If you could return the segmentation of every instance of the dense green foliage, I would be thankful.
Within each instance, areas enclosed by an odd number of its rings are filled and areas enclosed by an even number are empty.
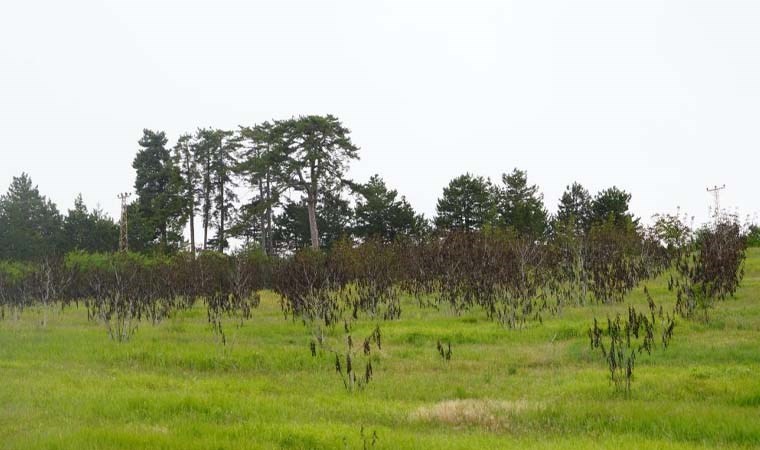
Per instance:
[[[760,247],[760,226],[756,225],[751,225],[748,230],[747,237],[747,245],[751,247]]]
[[[401,237],[420,236],[426,234],[427,228],[425,219],[422,215],[418,215],[404,197],[399,195],[396,190],[389,189],[382,178],[378,175],[373,175],[367,183],[356,186],[357,197],[354,215],[355,224],[352,231],[356,237],[362,240],[373,238],[379,239],[386,243],[390,243]]]
[[[7,193],[0,198],[0,260],[27,260],[41,257],[58,252],[62,245],[63,237],[61,231],[63,220],[57,208],[52,202],[42,195],[27,174],[23,174],[19,177],[14,177]]]
[[[279,171],[287,182],[288,186],[304,195],[306,204],[310,231],[311,248],[320,248],[320,239],[317,218],[317,205],[321,192],[341,190],[348,162],[358,158],[358,147],[352,143],[349,130],[333,115],[317,116],[312,115],[281,122],[285,142],[283,156]]]
[[[308,204],[305,199],[298,202],[288,202],[283,205],[280,213],[275,216],[274,221],[275,227],[273,237],[275,247],[282,253],[294,252],[311,245],[311,239]],[[351,235],[351,225],[353,217],[353,211],[347,199],[340,195],[340,192],[328,192],[319,193],[316,207],[320,212],[316,221],[318,229],[319,240],[323,248],[329,248],[340,239]]]
[[[83,250],[93,252],[105,252],[116,251],[118,244],[118,226],[100,209],[89,210],[80,195],[74,200],[74,208],[68,211],[66,216],[62,216],[55,205],[48,199],[42,195],[26,173],[14,178],[6,194],[0,197],[0,260],[29,261],[52,257],[74,250]]]
[[[544,237],[548,230],[548,214],[544,206],[542,193],[540,194],[536,185],[528,185],[526,172],[516,169],[511,174],[503,174],[502,178],[503,186],[498,191],[496,195],[497,214],[496,219],[499,224],[513,229],[519,234],[536,238]]]
[[[592,221],[592,199],[589,191],[580,184],[576,182],[567,187],[561,197],[559,202],[555,219],[555,227],[569,228],[574,231],[581,232],[589,231]]]
[[[177,249],[182,239],[181,232],[185,217],[179,170],[173,162],[170,151],[166,147],[167,139],[164,132],[156,132],[145,129],[139,143],[140,148],[134,160],[132,165],[136,172],[135,185],[137,211],[147,235],[139,237],[148,238],[141,246],[149,247],[157,246],[159,250],[165,253],[172,249]]]
[[[278,170],[285,158],[283,133],[285,129],[277,123],[265,122],[251,127],[240,127],[239,135],[241,146],[240,160],[237,170],[252,194],[250,199],[241,205],[239,219],[234,226],[233,234],[244,239],[247,243],[258,242],[260,247],[269,255],[275,254],[274,223],[274,210],[281,205],[281,199],[287,184]]]
[[[639,220],[629,211],[629,205],[631,198],[631,194],[614,186],[600,192],[595,196],[591,205],[591,221],[594,223],[603,223],[611,220],[616,226],[626,226],[630,223],[637,225]]]
[[[99,209],[88,210],[80,194],[75,200],[74,208],[68,211],[63,223],[63,246],[66,251],[80,250],[90,252],[113,252],[117,250],[116,246],[119,236],[119,228],[108,216]]]
[[[470,231],[481,230],[484,226],[493,222],[496,212],[494,188],[491,182],[479,176],[475,176],[468,173],[453,179],[443,190],[442,196],[438,201],[436,208],[437,215],[435,219],[435,224],[439,229],[448,230]]]

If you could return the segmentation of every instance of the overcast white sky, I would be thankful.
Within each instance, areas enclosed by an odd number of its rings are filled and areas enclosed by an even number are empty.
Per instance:
[[[26,171],[64,213],[79,191],[90,206],[98,203],[115,218],[118,212],[117,192],[131,189],[135,178],[131,165],[143,127],[165,130],[173,143],[179,134],[203,126],[226,128],[300,114],[336,114],[351,129],[362,159],[353,165],[351,176],[363,181],[376,171],[430,217],[443,187],[452,178],[467,171],[495,178],[517,166],[528,171],[529,180],[540,185],[550,211],[566,185],[577,179],[593,191],[613,185],[632,191],[634,212],[642,216],[681,209],[704,219],[710,199],[705,186],[726,183],[723,204],[750,215],[760,210],[760,0],[557,1],[356,1],[276,0],[266,1],[68,1],[10,0],[0,3],[0,190],[5,191],[12,177]]]

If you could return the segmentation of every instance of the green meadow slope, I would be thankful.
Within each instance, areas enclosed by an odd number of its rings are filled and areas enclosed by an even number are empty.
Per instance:
[[[381,324],[384,347],[372,357],[375,377],[366,390],[348,394],[334,368],[334,357],[325,352],[313,358],[309,350],[310,330],[301,323],[283,319],[276,296],[267,292],[253,318],[240,327],[227,320],[228,346],[219,345],[207,324],[203,306],[183,312],[158,325],[142,324],[130,342],[119,344],[109,340],[102,325],[88,321],[83,306],[54,314],[46,328],[39,325],[41,311],[25,311],[20,321],[0,320],[0,449],[106,449],[115,448],[208,449],[212,448],[363,449],[362,435],[377,435],[376,449],[595,448],[760,448],[760,250],[749,251],[744,282],[736,297],[719,304],[707,324],[678,319],[671,347],[638,359],[631,396],[615,391],[599,353],[591,352],[586,332],[594,317],[605,319],[632,304],[644,306],[643,286],[630,295],[626,304],[572,308],[521,331],[503,329],[477,310],[458,317],[446,311],[422,310],[407,301],[400,320]],[[647,283],[656,302],[671,310],[674,300],[662,279]],[[439,339],[452,343],[453,358],[446,364],[435,349]],[[360,322],[353,334],[359,338],[369,334],[376,323]],[[343,338],[342,326],[332,331],[334,341]]]

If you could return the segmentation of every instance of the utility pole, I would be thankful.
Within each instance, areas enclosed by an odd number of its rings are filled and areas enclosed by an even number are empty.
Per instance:
[[[720,187],[716,185],[712,188],[707,187],[706,191],[713,194],[715,206],[714,211],[714,216],[716,220],[719,218],[720,212],[720,191],[726,188],[725,183]]]
[[[128,252],[128,207],[127,200],[131,194],[127,193],[121,193],[116,196],[121,200],[121,208],[120,231],[119,252]]]

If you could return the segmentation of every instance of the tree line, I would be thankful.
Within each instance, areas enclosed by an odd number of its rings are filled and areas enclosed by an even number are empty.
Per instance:
[[[630,194],[613,186],[592,196],[581,184],[574,183],[561,195],[555,216],[548,213],[538,186],[528,183],[527,172],[517,169],[503,175],[500,183],[467,173],[455,178],[444,188],[436,206],[436,215],[431,221],[416,211],[407,200],[376,174],[363,184],[346,177],[350,162],[359,158],[359,148],[352,142],[350,130],[332,115],[275,120],[231,130],[204,128],[180,136],[172,148],[164,131],[143,130],[132,165],[135,172],[134,199],[128,207],[130,251],[170,254],[180,251],[213,250],[223,252],[229,249],[231,239],[241,240],[247,248],[259,248],[269,255],[288,254],[303,247],[328,248],[344,237],[359,242],[372,238],[388,243],[402,237],[417,238],[438,232],[508,228],[537,240],[567,228],[586,233],[595,225],[609,221],[623,227],[637,227],[638,221],[629,210]],[[62,215],[54,203],[41,194],[27,173],[13,179],[7,193],[0,198],[0,260],[29,260],[76,250],[105,253],[118,249],[118,224],[100,209],[89,209],[79,195],[70,211]]]

